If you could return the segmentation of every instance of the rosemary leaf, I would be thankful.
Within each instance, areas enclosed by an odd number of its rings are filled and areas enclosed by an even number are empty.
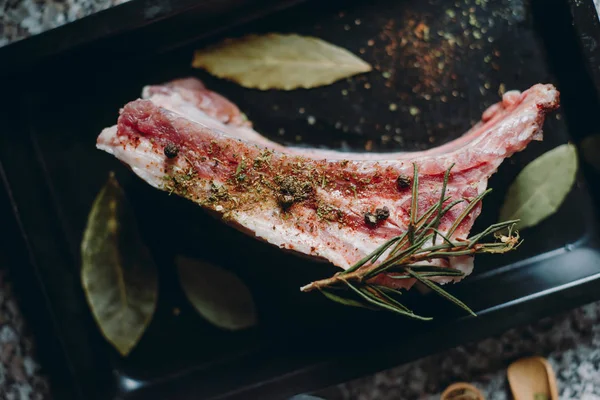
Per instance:
[[[467,242],[464,243],[460,242],[453,242],[453,246],[451,247],[446,243],[441,244],[439,245],[421,248],[422,249],[417,250],[416,254],[430,253],[431,252],[439,250],[446,250],[454,248],[462,248],[462,247],[467,245],[469,243]]]
[[[430,207],[417,221],[417,225],[421,225],[429,220],[430,216],[434,214],[438,207],[437,203],[430,206]],[[451,198],[447,197],[443,200],[446,201],[450,199]]]
[[[448,181],[451,170],[455,164],[453,163],[447,170],[445,173],[441,192],[439,204],[438,209],[438,213],[434,221],[433,228],[437,228],[441,219],[443,216],[442,212],[446,191]],[[434,235],[432,239],[432,245],[435,244],[437,230],[436,229]]]
[[[434,237],[436,233],[440,234],[438,230],[436,229],[435,229],[439,223],[439,221],[436,222],[436,219],[434,219],[426,226],[422,229],[422,233],[421,234],[417,239],[417,240],[422,237],[422,235],[426,233],[431,231],[434,232]],[[464,200],[458,200],[454,201],[445,208],[439,213],[440,217],[440,219],[453,207],[458,204],[462,202]],[[432,244],[434,244],[434,240],[432,240]],[[439,206],[436,203],[435,207]]]
[[[409,268],[418,273],[422,277],[450,276],[456,277],[460,277],[465,275],[462,271],[449,267],[430,266],[424,265],[401,265],[397,270],[394,268],[388,270],[387,272],[389,273],[393,272],[406,273],[406,269]],[[387,275],[393,279],[412,279],[411,275]]]
[[[381,301],[376,297],[370,293],[361,291],[349,282],[344,280],[344,282],[349,288],[360,296],[368,302],[376,306],[414,319],[427,321],[433,319],[430,317],[425,317],[415,314],[411,311],[406,311],[385,303]]]
[[[415,226],[414,226],[411,221],[408,226],[407,231],[409,242],[411,245],[414,244],[415,238]]]
[[[412,312],[412,311],[395,299],[389,294],[385,291],[380,288],[376,286],[370,286],[370,288],[376,292],[379,296],[388,301],[393,305],[404,311],[413,313]]]
[[[477,243],[480,239],[491,234],[501,231],[507,228],[511,229],[519,220],[512,220],[494,224],[490,226],[480,233],[471,237],[468,240],[472,243],[468,246],[471,247]],[[509,232],[510,237],[511,232]]]
[[[414,272],[421,274],[422,273],[444,273],[451,274],[454,276],[464,276],[463,272],[457,269],[449,267],[430,266],[422,265],[409,265],[404,268],[410,268]]]
[[[388,277],[392,279],[400,280],[407,279],[415,279],[408,275],[393,275],[389,274]]]
[[[475,206],[488,194],[492,191],[492,189],[488,189],[482,193],[472,200],[469,204],[457,218],[449,230],[447,235],[451,237],[454,232],[462,222],[470,213]]]
[[[405,246],[408,240],[408,230],[407,232],[402,235],[403,236],[398,236],[400,239],[395,245],[393,249],[390,251],[389,256],[393,256],[400,250]]]
[[[413,172],[414,170],[413,177],[412,193],[411,210],[411,224],[415,226],[418,214],[418,189],[419,183],[418,168],[416,163],[413,163]]]
[[[436,233],[439,232],[435,228],[436,221],[432,220],[429,224],[422,229],[420,234],[417,236],[416,240],[420,240],[426,233],[430,233],[433,232],[432,237],[432,238],[435,238]],[[432,245],[435,244],[433,239],[432,240]]]
[[[416,273],[411,269],[407,267],[407,272],[413,277],[418,280],[425,285],[433,290],[441,296],[449,300],[463,309],[469,313],[473,316],[477,316],[475,312],[470,309],[467,305],[452,295],[430,280],[422,277],[417,273]]]
[[[413,170],[412,195],[411,201],[410,220],[408,231],[409,240],[412,245],[414,242],[414,238],[415,228],[417,220],[418,214],[418,184],[419,180],[418,173],[418,168],[416,163],[413,163]]]
[[[477,250],[475,249],[469,249],[467,250],[454,250],[442,251],[432,252],[427,255],[431,258],[443,258],[451,256],[458,256],[471,255],[477,252]]]
[[[422,277],[441,277],[445,276],[452,277],[462,276],[461,274],[457,274],[452,272],[425,272],[418,274]],[[395,279],[414,279],[412,276],[408,275],[388,275],[390,278]]]
[[[375,268],[370,272],[365,275],[365,279],[368,279],[383,272],[384,272],[393,266],[398,264],[401,260],[413,254],[417,250],[421,248],[425,242],[431,238],[432,234],[430,234],[423,238],[419,241],[396,255],[394,257],[390,258]]]
[[[465,201],[464,199],[457,199],[448,204],[441,212],[444,215],[451,209],[458,204],[459,204]]]
[[[389,294],[394,295],[402,295],[402,293],[400,290],[394,289],[386,286],[380,285],[375,285],[370,285],[377,288]]]
[[[368,255],[356,263],[351,267],[340,273],[345,274],[353,272],[368,262],[374,262],[390,247],[395,243],[403,238],[406,235],[402,235],[393,238],[389,240],[379,247],[372,253]]]
[[[426,212],[417,222],[416,230],[420,230],[425,223],[426,223],[437,208],[438,204],[433,204]],[[397,243],[393,250],[390,252],[390,256],[394,256],[399,251],[406,245],[406,240],[405,240],[408,236],[408,232],[406,232],[403,239]],[[453,203],[453,205],[458,204],[458,202],[462,202],[462,200]],[[450,198],[446,198],[445,201],[449,199]],[[411,229],[410,227],[409,225],[409,229]]]
[[[433,233],[440,235],[449,247],[454,247],[455,245],[448,237],[437,230],[438,229],[433,228],[431,229],[435,232]],[[432,243],[435,244],[435,237],[434,235],[434,241],[433,239]]]
[[[332,293],[332,292],[322,289],[320,289],[320,291],[324,296],[333,301],[339,303],[343,305],[351,306],[355,307],[372,309],[372,307],[370,307],[358,301],[351,299],[342,297]]]

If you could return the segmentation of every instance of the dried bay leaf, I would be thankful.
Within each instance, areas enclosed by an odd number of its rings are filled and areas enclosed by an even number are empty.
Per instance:
[[[89,306],[104,337],[124,356],[128,355],[138,342],[151,320],[156,308],[158,292],[157,270],[149,251],[142,242],[137,229],[137,224],[124,194],[113,174],[96,197],[89,215],[81,247],[82,263],[81,278]]]
[[[176,263],[180,282],[189,301],[204,318],[217,327],[229,330],[239,330],[249,328],[256,325],[256,312],[254,303],[251,293],[241,280],[234,274],[226,270],[205,262],[181,256],[177,256]]]
[[[352,76],[356,74],[371,71],[372,67],[367,63],[348,51],[317,38],[290,34],[278,34],[273,33],[262,35],[249,35],[241,38],[225,40],[216,45],[195,52],[192,67],[204,69],[218,77],[232,80],[248,88],[257,88],[261,90],[274,89],[290,90],[300,88],[311,88],[330,84],[340,79]]]
[[[522,170],[510,187],[506,195],[505,200],[500,212],[500,221],[519,219],[518,229],[522,229],[533,226],[556,212],[570,191],[575,181],[578,164],[576,147],[571,144],[565,144],[547,152],[530,163]]]
[[[581,153],[585,161],[592,166],[600,173],[600,135],[596,135],[588,136],[581,143]]]

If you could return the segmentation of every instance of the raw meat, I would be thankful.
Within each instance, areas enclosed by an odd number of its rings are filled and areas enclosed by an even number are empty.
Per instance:
[[[486,189],[487,181],[504,159],[525,148],[531,140],[542,140],[541,128],[546,113],[558,107],[559,92],[551,85],[539,84],[522,93],[515,91],[507,92],[501,101],[485,111],[480,122],[459,139],[428,151],[409,153],[347,153],[328,150],[288,148],[272,142],[255,132],[236,106],[195,79],[183,79],[166,84],[144,88],[143,99],[132,101],[121,110],[117,125],[103,130],[97,141],[97,147],[117,157],[150,185],[180,195],[222,216],[223,220],[248,233],[279,247],[324,259],[342,268],[346,269],[390,238],[406,231],[409,221],[411,197],[410,180],[415,162],[419,170],[419,215],[439,200],[443,174],[454,163],[447,190],[448,202],[457,199],[467,200],[452,209],[441,221],[440,231],[445,232],[471,200]],[[481,209],[478,204],[455,232],[452,238],[466,238]],[[439,263],[471,273],[472,257],[454,257]],[[410,280],[395,280],[394,285],[411,286]],[[378,213],[382,217],[376,221],[368,217]]]

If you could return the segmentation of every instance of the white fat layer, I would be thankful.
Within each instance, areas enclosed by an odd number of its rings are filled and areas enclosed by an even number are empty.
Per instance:
[[[166,157],[153,151],[151,143],[143,139],[137,147],[127,143],[123,143],[118,140],[116,125],[103,130],[98,139],[96,147],[111,154],[129,166],[135,174],[152,186],[156,188],[161,188],[162,178],[164,174],[161,167]]]

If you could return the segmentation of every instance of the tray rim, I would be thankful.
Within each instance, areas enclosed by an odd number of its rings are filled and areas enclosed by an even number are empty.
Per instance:
[[[600,274],[594,274],[594,275],[580,281],[588,286],[590,293],[600,287]],[[240,399],[245,398],[250,398],[248,397],[243,397],[248,395],[250,392],[239,392],[235,393],[231,393],[227,395],[223,395],[229,399],[240,398]],[[571,285],[567,285],[563,288],[561,287],[555,291],[559,291],[562,293],[566,294],[570,291],[575,291],[575,286]],[[543,301],[547,295],[551,294],[553,293],[549,292],[530,300],[539,301],[543,303]],[[101,12],[106,12],[121,6],[124,5],[131,4],[135,2],[140,2],[143,0],[133,0],[129,3],[126,3],[112,8]],[[581,248],[586,248],[594,249],[594,251],[598,251],[598,247],[594,245],[594,246],[587,247],[585,245]],[[9,193],[10,186],[3,186],[2,191]],[[26,232],[21,232],[22,238],[26,242]],[[519,302],[511,305],[518,308],[522,302]],[[310,373],[309,371],[302,371],[299,373],[305,374]],[[214,398],[225,398],[221,396],[211,397]],[[506,311],[507,315],[510,315],[510,310]],[[591,0],[583,0],[589,2],[587,3],[591,4]],[[0,48],[0,57],[2,54],[2,48]],[[16,204],[12,203],[11,206],[16,207]],[[94,14],[88,17],[96,16],[98,14]],[[44,35],[44,33],[40,34],[35,37]],[[63,26],[70,25],[75,23],[70,23]],[[572,1],[574,0],[569,0],[570,3],[573,4]],[[444,346],[445,349],[450,346]],[[130,398],[128,394],[126,398]],[[40,283],[42,286],[43,284],[41,281]],[[63,27],[59,27],[58,30]],[[512,307],[511,310],[515,310]],[[324,368],[330,368],[329,366]],[[81,21],[86,18],[79,20]],[[526,322],[525,320],[521,322]],[[1,168],[1,162],[0,165]],[[503,308],[505,307],[500,307]],[[572,307],[567,307],[570,308]]]
[[[265,4],[247,15],[239,16],[236,21],[227,25],[224,29],[229,29],[234,26],[252,21],[310,0],[306,0],[224,0],[131,0],[88,15],[81,18],[28,37],[12,42],[0,47],[0,59],[4,60],[0,65],[0,79],[22,74],[24,68],[31,69],[40,64],[86,48],[106,39],[114,39],[140,29],[154,26],[173,19],[183,14],[196,12],[217,3],[240,8],[246,4],[257,3]],[[160,5],[161,1],[165,3],[164,7]],[[194,40],[202,36],[200,33]]]
[[[598,62],[600,62],[600,9],[596,7],[593,0],[568,0],[569,2],[573,19],[577,19],[581,22],[574,24],[576,30],[579,36],[579,41],[584,57],[586,58],[585,63],[589,74],[591,75],[598,92],[600,92],[600,68],[598,68]]]

